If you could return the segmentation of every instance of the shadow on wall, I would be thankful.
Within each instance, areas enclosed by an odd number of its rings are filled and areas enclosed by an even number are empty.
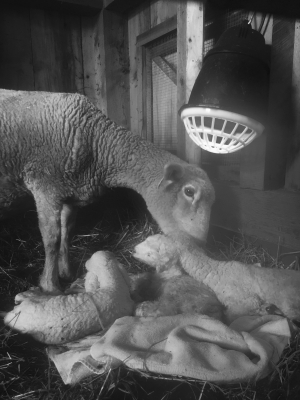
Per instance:
[[[241,209],[239,201],[233,189],[229,186],[225,184],[219,184],[215,186],[216,198],[215,202],[212,208],[210,226],[216,226],[224,228],[235,231],[238,231],[241,226]]]

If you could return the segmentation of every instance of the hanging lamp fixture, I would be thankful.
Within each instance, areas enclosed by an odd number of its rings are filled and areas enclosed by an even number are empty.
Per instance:
[[[179,112],[189,136],[196,144],[205,150],[215,153],[229,153],[237,151],[249,144],[263,132],[266,123],[267,113],[269,66],[264,36],[259,32],[251,28],[251,21],[244,20],[240,25],[226,30],[217,42],[215,47],[208,52],[203,61],[203,66],[196,80],[190,96],[188,104],[184,105]]]

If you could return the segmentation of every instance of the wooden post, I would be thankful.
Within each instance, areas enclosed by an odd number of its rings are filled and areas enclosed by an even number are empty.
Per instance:
[[[204,27],[204,7],[202,2],[196,1],[178,2],[177,17],[177,52],[178,56],[177,75],[177,99],[178,109],[188,101],[192,88],[202,66],[203,59]],[[186,132],[180,116],[178,116],[177,128],[178,142],[178,155],[189,162],[199,164],[201,159],[201,150],[188,136]]]
[[[293,120],[292,127],[292,135],[289,152],[286,177],[285,188],[293,190],[300,190],[300,22],[298,19],[295,24],[295,31],[294,50],[293,59],[292,82],[292,111]]]
[[[143,82],[143,71],[145,68],[145,49],[141,46],[137,46],[137,36],[149,30],[151,26],[150,11],[150,6],[147,1],[146,6],[144,3],[136,10],[128,15],[128,34],[129,48],[130,70],[129,75],[130,85],[130,130],[136,134],[146,137],[145,114],[146,113],[144,101],[145,97],[143,94],[143,87],[145,86],[145,82]]]
[[[268,120],[266,129],[262,136],[245,148],[241,166],[240,179],[240,186],[245,188],[264,189],[277,189],[284,187],[287,156],[287,145],[290,139],[290,133],[292,126],[293,117],[292,108],[292,77],[294,57],[293,55],[295,38],[295,20],[285,20],[274,18],[272,38],[271,61],[270,81],[268,115]]]
[[[130,127],[129,116],[129,64],[127,34],[127,19],[120,14],[116,14],[105,9],[97,15],[83,18],[82,29],[83,34],[82,39],[84,71],[84,87],[85,93],[95,104],[99,108],[110,118],[118,124],[128,128]]]

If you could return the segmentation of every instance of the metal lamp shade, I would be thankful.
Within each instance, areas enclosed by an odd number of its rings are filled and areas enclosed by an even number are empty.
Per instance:
[[[220,153],[236,151],[250,143],[254,138],[262,133],[266,121],[267,111],[269,68],[267,58],[267,51],[264,38],[260,33],[252,29],[247,21],[240,26],[228,29],[221,37],[214,48],[208,52],[204,59],[203,66],[194,84],[188,104],[182,107],[179,111],[191,138],[199,145],[209,151]],[[238,146],[233,146],[235,138],[238,139]],[[201,145],[202,138],[206,143],[205,147]],[[190,114],[192,109],[194,114]],[[198,140],[194,140],[198,136]]]

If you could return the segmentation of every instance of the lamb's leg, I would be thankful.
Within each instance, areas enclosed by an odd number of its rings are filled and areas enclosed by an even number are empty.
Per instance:
[[[70,267],[69,258],[69,245],[70,235],[75,224],[77,213],[77,208],[69,204],[64,204],[61,213],[61,236],[59,256],[58,264],[59,272],[59,276],[64,279],[68,280],[72,280],[72,272]]]
[[[39,226],[42,237],[45,250],[45,263],[43,272],[40,278],[40,286],[44,292],[51,293],[61,293],[58,277],[58,262],[61,233],[61,213],[62,205],[58,202],[46,195],[37,192],[34,196],[36,204],[39,222]]]

